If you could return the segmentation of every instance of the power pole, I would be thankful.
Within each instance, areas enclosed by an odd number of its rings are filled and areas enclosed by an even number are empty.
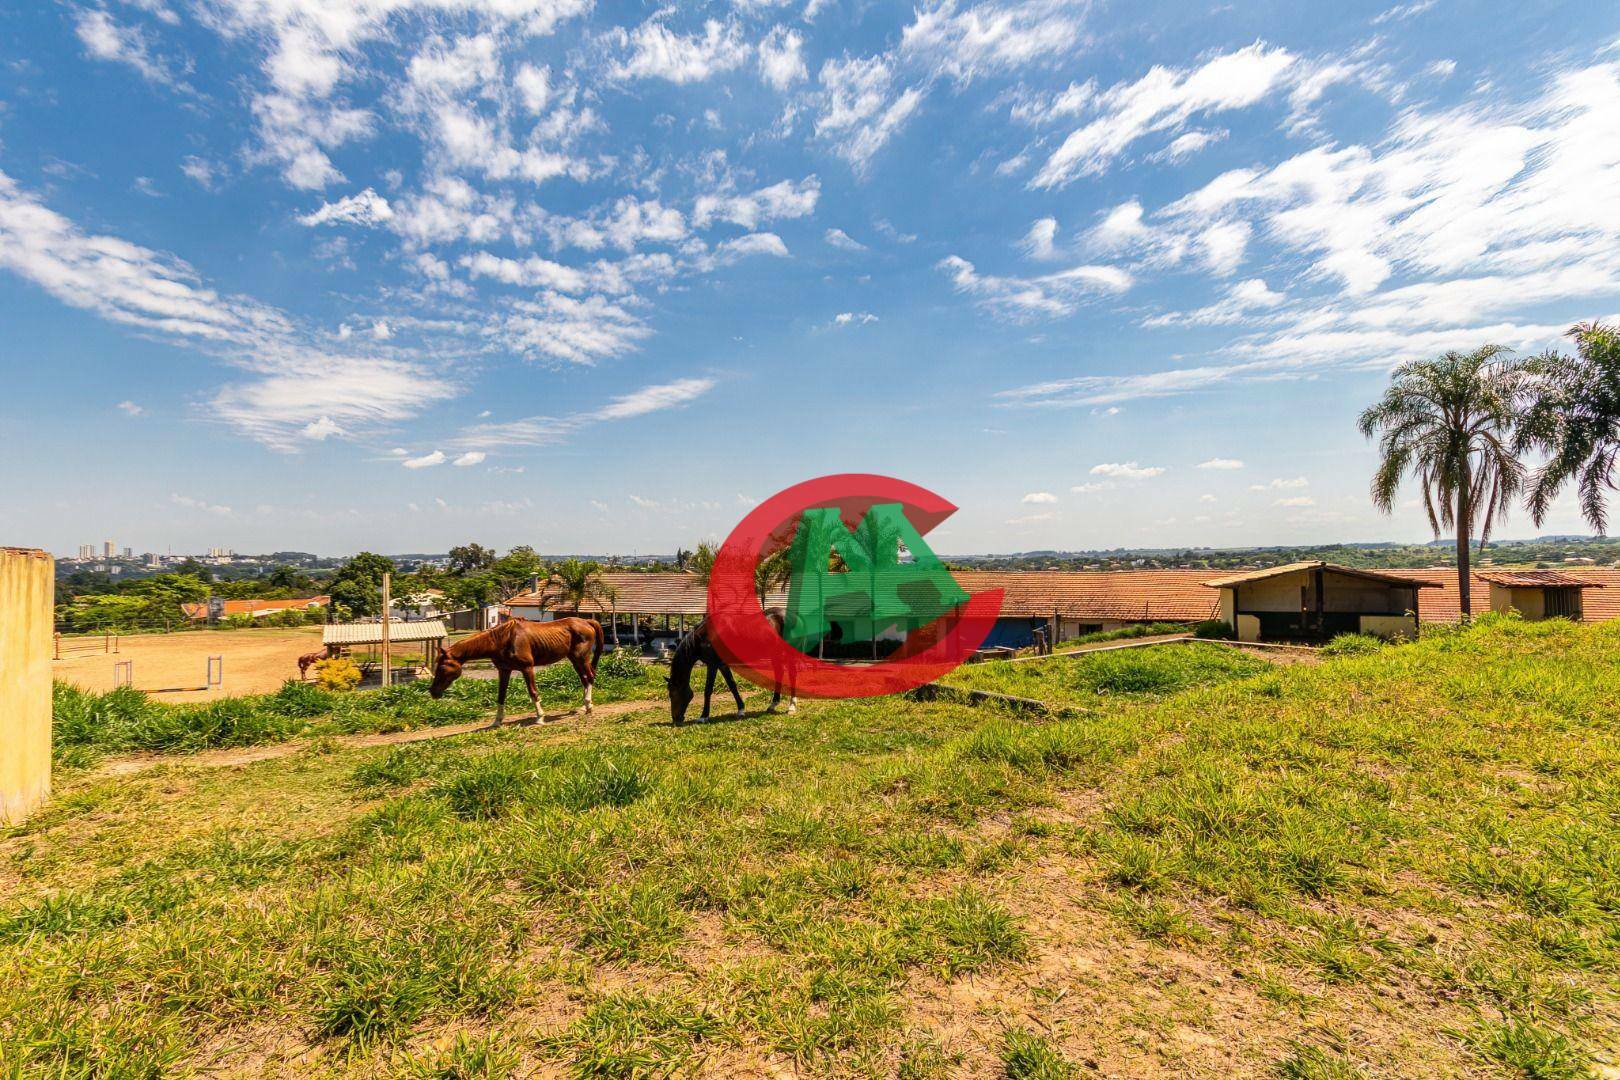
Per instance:
[[[391,622],[390,618],[391,602],[391,574],[384,572],[382,578],[382,587],[381,655],[382,659],[381,686],[387,689],[391,684],[391,657],[390,640]]]

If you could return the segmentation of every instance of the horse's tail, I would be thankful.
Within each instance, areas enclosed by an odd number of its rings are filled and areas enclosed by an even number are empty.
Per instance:
[[[594,645],[592,663],[593,672],[598,663],[604,647],[605,639],[605,632],[598,620],[589,620],[594,632]]]

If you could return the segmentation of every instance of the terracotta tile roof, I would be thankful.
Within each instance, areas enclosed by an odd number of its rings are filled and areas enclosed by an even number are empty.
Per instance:
[[[1317,560],[1292,563],[1233,575],[1218,577],[1205,581],[1207,587],[1222,588],[1264,580],[1301,571],[1320,569],[1341,575],[1360,578],[1393,585],[1410,586],[1412,581],[1394,575],[1389,572],[1348,567]],[[1417,587],[1431,587],[1426,581]]]
[[[238,615],[251,615],[256,616],[290,610],[302,610],[312,607],[328,606],[331,597],[323,595],[309,598],[277,599],[228,599],[224,601],[222,615],[226,617]],[[200,619],[208,617],[208,604],[204,603],[182,603],[182,610],[189,618]]]
[[[1602,584],[1591,581],[1583,576],[1572,575],[1562,571],[1546,569],[1527,570],[1497,570],[1481,571],[1473,575],[1487,582],[1501,586],[1515,588],[1552,587],[1603,588]]]
[[[1421,594],[1419,606],[1420,620],[1424,622],[1456,621],[1461,617],[1456,571],[1453,567],[1409,570],[1390,570],[1385,573],[1411,580],[1421,580],[1439,587]],[[1583,622],[1597,622],[1620,618],[1620,569],[1598,568],[1583,568],[1579,576],[1587,586],[1582,595]],[[1489,610],[1490,582],[1480,575],[1498,572],[1488,570],[1471,575],[1471,602],[1475,614]]]
[[[1197,570],[1161,570],[1104,572],[1030,571],[956,571],[952,576],[970,593],[999,588],[1006,590],[1001,614],[1008,617],[1049,617],[1056,613],[1068,618],[1149,621],[1195,621],[1213,618],[1218,614],[1218,595],[1201,587],[1210,573]],[[623,614],[703,615],[706,611],[707,589],[695,575],[670,573],[604,573],[603,580],[619,594],[611,609]],[[537,597],[531,593],[509,599],[508,606],[526,607],[537,604]],[[591,601],[581,606],[585,614],[606,614],[611,606]],[[780,607],[786,603],[785,591],[770,596],[767,606]]]
[[[1002,612],[1004,616],[1050,616],[1056,613],[1066,618],[1139,621],[1200,621],[1218,617],[1219,594],[1203,587],[1211,572],[1203,570],[1145,570],[1137,571],[957,571],[953,575],[969,593],[998,587],[1006,590]]]

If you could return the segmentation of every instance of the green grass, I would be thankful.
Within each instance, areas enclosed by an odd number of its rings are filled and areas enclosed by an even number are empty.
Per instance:
[[[1268,662],[1221,645],[1195,643],[1148,646],[1011,663],[994,660],[965,666],[945,677],[948,684],[1049,702],[1071,704],[1097,704],[1100,697],[1136,697],[1159,696],[1240,679],[1270,670]]]
[[[96,694],[60,682],[53,685],[54,751],[59,767],[91,765],[101,754],[136,752],[179,753],[280,742],[299,736],[393,731],[470,722],[493,714],[498,690],[494,680],[462,678],[438,702],[429,698],[424,681],[377,690],[331,693],[308,683],[289,680],[275,693],[232,697],[205,703],[170,704],[152,700],[139,691],[127,688]],[[595,704],[664,697],[663,672],[612,652],[603,658],[594,695]],[[557,664],[536,672],[541,699],[548,710],[581,705],[583,696],[575,673],[569,664]],[[531,710],[521,679],[514,679],[508,695],[508,710],[515,716]]]
[[[674,730],[660,710],[392,748],[332,746],[236,768],[208,768],[182,755],[133,776],[69,775],[33,822],[0,832],[0,1058],[2,1075],[161,1076],[206,1072],[479,1078],[552,1071],[579,1076],[734,1075],[796,1070],[805,1076],[935,1077],[1183,1074],[1312,1077],[1455,1075],[1579,1076],[1612,1064],[1620,1036],[1620,630],[1485,619],[1474,627],[1313,665],[1266,669],[1213,645],[1126,651],[1136,669],[1095,668],[1065,684],[1087,712],[1045,723],[941,701],[803,702],[800,712]]]

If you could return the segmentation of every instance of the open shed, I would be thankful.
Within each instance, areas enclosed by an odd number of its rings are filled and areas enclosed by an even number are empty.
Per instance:
[[[380,621],[330,624],[323,627],[323,640],[328,656],[351,654],[355,649],[364,650],[366,655],[359,661],[363,674],[368,676],[381,670],[382,625]],[[391,666],[399,664],[407,653],[418,647],[422,650],[422,667],[431,669],[448,635],[442,620],[406,621],[394,619],[388,623]],[[413,674],[416,665],[412,664],[407,675]]]
[[[1490,611],[1501,613],[1514,611],[1527,620],[1559,618],[1581,621],[1584,615],[1584,590],[1604,587],[1600,583],[1559,570],[1488,570],[1475,572],[1475,578],[1489,585]]]
[[[1420,610],[1419,592],[1433,584],[1375,571],[1352,568],[1315,560],[1207,580],[1205,586],[1220,590],[1220,618],[1233,627],[1239,640],[1324,640],[1341,633],[1358,632],[1388,638],[1416,636]]]

